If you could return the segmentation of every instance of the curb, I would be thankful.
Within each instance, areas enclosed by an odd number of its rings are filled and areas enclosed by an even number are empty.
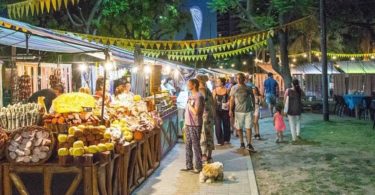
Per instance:
[[[247,170],[248,168],[247,172],[250,185],[250,194],[253,195],[259,195],[259,191],[255,175],[255,170],[254,170],[252,161],[251,157],[251,153],[249,152],[250,154],[249,159],[247,161]]]

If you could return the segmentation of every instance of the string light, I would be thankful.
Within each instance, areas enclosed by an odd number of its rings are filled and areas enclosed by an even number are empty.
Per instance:
[[[337,56],[333,56],[332,59],[335,60],[337,59]]]
[[[294,59],[292,60],[294,63],[298,61],[297,60],[296,58],[292,58]]]
[[[235,64],[231,64],[231,67],[235,67]]]
[[[303,57],[306,58],[307,58],[307,54],[303,54]]]
[[[353,57],[349,58],[353,61],[356,59]]]
[[[80,64],[79,67],[79,69],[81,72],[85,72],[87,69],[88,68],[86,64]]]
[[[105,68],[108,72],[109,71],[113,69],[114,67],[114,63],[110,61],[108,61],[107,63],[106,61]]]
[[[372,54],[371,59],[375,59],[375,56],[373,55]]]
[[[248,63],[245,61],[243,61],[243,65],[246,65]]]
[[[144,71],[146,74],[150,74],[151,72],[151,67],[148,65],[144,67]]]
[[[220,69],[223,69],[223,66],[220,66]]]

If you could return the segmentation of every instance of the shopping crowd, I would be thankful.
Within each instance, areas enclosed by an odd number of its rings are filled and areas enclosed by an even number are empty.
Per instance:
[[[232,134],[240,139],[240,148],[248,150],[250,152],[256,152],[253,146],[253,138],[261,141],[260,129],[259,125],[260,111],[263,101],[267,104],[274,123],[276,143],[280,143],[284,141],[283,133],[286,128],[283,116],[287,116],[292,136],[292,141],[295,142],[301,139],[300,134],[300,119],[303,108],[302,101],[303,92],[297,79],[293,80],[291,88],[285,89],[284,102],[278,102],[278,83],[273,77],[272,73],[268,73],[268,77],[263,84],[263,94],[244,73],[238,73],[235,78],[217,78],[216,80],[203,74],[198,74],[195,78],[191,79],[187,82],[187,88],[189,91],[189,95],[185,109],[184,124],[183,130],[185,135],[186,151],[186,167],[180,171],[189,171],[195,173],[199,173],[202,169],[202,164],[213,162],[212,153],[215,148],[214,140],[216,136],[217,146],[229,145]]]

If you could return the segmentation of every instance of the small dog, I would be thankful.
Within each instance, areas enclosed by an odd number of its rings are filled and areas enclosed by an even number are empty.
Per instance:
[[[215,163],[208,164],[204,164],[202,171],[200,173],[199,177],[199,181],[202,183],[212,183],[216,181],[222,181],[224,180],[223,165],[221,162],[213,162]]]

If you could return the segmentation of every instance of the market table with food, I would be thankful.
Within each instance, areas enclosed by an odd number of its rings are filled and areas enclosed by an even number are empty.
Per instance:
[[[177,118],[175,100],[167,95],[157,95],[144,99],[137,94],[129,101],[105,105],[103,115],[101,115],[101,103],[90,95],[82,93],[67,93],[56,98],[52,105],[53,113],[47,113],[43,101],[38,101],[38,103],[18,104],[2,108],[0,114],[1,123],[0,138],[0,181],[3,187],[0,194],[10,195],[17,191],[21,194],[27,193],[38,194],[55,194],[59,193],[70,194],[129,194],[145,180],[159,165],[161,159],[174,145],[177,141]],[[36,185],[29,185],[33,181],[42,181]],[[29,177],[34,177],[32,181]]]

